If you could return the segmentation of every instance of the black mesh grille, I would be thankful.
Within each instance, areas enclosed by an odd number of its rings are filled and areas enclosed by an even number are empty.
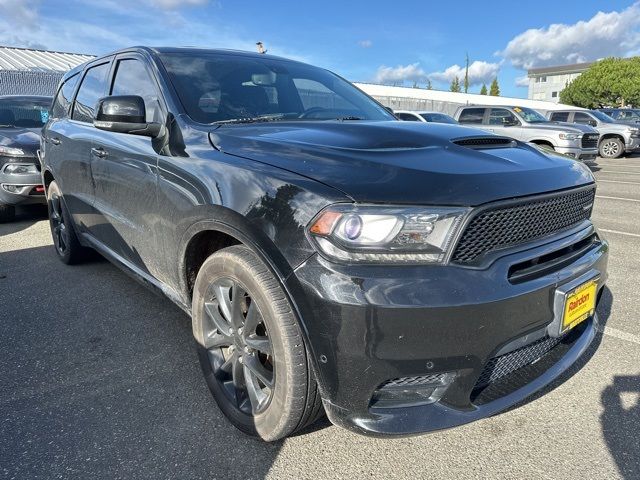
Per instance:
[[[470,263],[485,253],[505,247],[534,240],[572,227],[590,218],[595,194],[595,188],[576,190],[550,197],[528,199],[506,206],[485,209],[472,218],[460,239],[451,260],[457,263]]]
[[[598,143],[599,135],[597,134],[585,134],[582,139],[582,148],[587,148],[592,149],[597,147]]]
[[[428,375],[408,377],[403,377],[390,380],[384,383],[380,388],[391,387],[405,387],[422,385],[429,384],[437,384],[441,382],[445,376],[445,374],[435,374],[433,375]]]
[[[452,141],[457,145],[472,148],[479,148],[489,146],[512,146],[515,141],[509,138],[499,137],[471,137],[469,138],[461,139]]]

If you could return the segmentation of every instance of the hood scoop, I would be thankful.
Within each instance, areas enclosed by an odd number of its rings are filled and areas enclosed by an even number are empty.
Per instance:
[[[512,148],[517,145],[516,141],[508,137],[490,136],[485,137],[470,137],[452,140],[452,143],[464,147],[472,149],[508,148]]]

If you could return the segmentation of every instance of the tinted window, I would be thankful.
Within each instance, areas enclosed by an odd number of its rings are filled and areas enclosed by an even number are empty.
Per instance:
[[[440,113],[424,113],[420,115],[428,122],[440,123],[453,124],[458,124],[453,118],[448,115]]]
[[[489,121],[489,125],[499,126],[506,125],[511,125],[519,123],[515,115],[508,110],[504,109],[492,109],[490,113]]]
[[[99,99],[105,95],[105,91],[106,81],[109,70],[109,64],[105,63],[88,69],[77,94],[73,111],[72,119],[84,122],[92,123],[96,104]]]
[[[146,112],[146,118],[147,122],[161,122],[161,113],[157,87],[155,82],[141,61],[133,59],[126,59],[118,62],[114,80],[110,95],[136,95],[140,96],[144,99]]]
[[[608,115],[602,112],[598,111],[592,111],[591,114],[595,117],[601,121],[605,123],[615,123],[615,120]]]
[[[594,122],[593,118],[592,118],[588,115],[584,113],[578,112],[577,111],[574,115],[574,121],[575,123],[588,125],[590,122]]]
[[[475,124],[480,124],[482,123],[485,110],[484,108],[467,108],[462,111],[458,119],[458,123]]]
[[[7,97],[0,99],[0,128],[14,127],[33,128],[40,128],[47,122],[51,103],[51,98],[17,97]]]
[[[76,74],[65,81],[59,91],[52,108],[52,114],[53,118],[62,118],[67,116],[72,99],[74,91],[80,76]]]
[[[551,121],[566,122],[567,122],[569,117],[569,113],[567,112],[555,112],[551,114],[550,119]]]
[[[177,92],[179,98],[189,116],[196,121],[206,123],[268,116],[272,120],[327,120],[341,118],[372,120],[394,120],[388,112],[356,87],[326,70],[295,62],[265,57],[221,54],[210,51],[196,54],[166,53],[161,55],[162,61]]]
[[[415,115],[406,113],[397,113],[396,116],[402,120],[405,121],[419,121],[419,120]]]

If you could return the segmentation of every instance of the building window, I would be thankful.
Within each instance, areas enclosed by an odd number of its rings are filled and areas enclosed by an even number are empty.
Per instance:
[[[553,98],[557,98],[558,94],[558,92],[557,91],[553,91],[552,93],[551,91],[551,97]]]
[[[546,76],[542,76],[540,77],[536,77],[535,82],[538,83],[545,83],[547,82],[547,78]]]

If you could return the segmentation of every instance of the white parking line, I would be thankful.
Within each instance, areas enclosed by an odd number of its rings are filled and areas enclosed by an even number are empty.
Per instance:
[[[640,238],[640,234],[638,234],[626,232],[614,230],[604,229],[600,228],[599,230],[603,232],[616,234],[628,236],[636,237]]]
[[[640,203],[640,199],[635,199],[620,197],[608,196],[600,195],[596,195],[596,198],[625,201],[636,202]]]
[[[640,175],[640,172],[619,171],[617,171],[603,170],[599,170],[594,173],[598,174],[602,173],[617,174],[638,175]]]
[[[603,329],[600,325],[597,329],[605,334],[619,339],[624,340],[640,345],[640,336],[636,335],[616,329],[615,328],[606,326]]]
[[[623,184],[636,185],[640,185],[640,182],[629,182],[613,180],[609,180],[597,179],[597,182],[600,183],[610,183]]]

